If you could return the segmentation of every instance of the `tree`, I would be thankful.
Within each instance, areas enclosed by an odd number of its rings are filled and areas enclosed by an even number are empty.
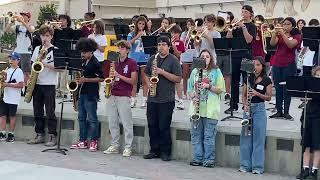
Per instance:
[[[0,38],[0,40],[1,48],[6,49],[13,49],[15,46],[16,41],[16,37],[15,33],[11,32],[4,32]]]
[[[43,6],[40,6],[40,11],[38,16],[37,25],[39,27],[45,23],[45,18],[43,18],[47,15],[50,15],[52,17],[56,17],[57,15],[57,5],[52,3],[51,4],[47,4]]]

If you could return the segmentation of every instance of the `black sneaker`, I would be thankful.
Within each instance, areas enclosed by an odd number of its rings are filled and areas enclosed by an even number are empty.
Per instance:
[[[226,114],[231,114],[231,110],[232,108],[231,107],[229,108],[223,112]],[[233,108],[233,112],[239,111],[238,110],[238,108]]]
[[[282,116],[287,120],[293,120],[293,117],[287,113]]]
[[[317,176],[319,176],[317,174],[318,170],[317,169],[313,169],[310,173],[308,177],[307,176],[306,180],[317,180]]]
[[[150,159],[159,158],[159,155],[155,153],[151,152],[148,154],[143,156],[144,159]]]
[[[161,154],[160,157],[162,161],[171,161],[171,159],[169,155],[165,154]]]
[[[283,116],[284,115],[280,112],[278,112],[270,116],[268,117],[270,118],[282,118]]]
[[[1,132],[0,133],[0,141],[2,141],[6,140],[6,134],[5,134]]]
[[[225,101],[229,100],[231,97],[232,96],[228,93],[226,93],[225,96]]]
[[[213,161],[209,161],[202,166],[209,168],[214,168],[215,166],[215,162]]]
[[[14,142],[15,140],[14,134],[10,133],[8,133],[8,138],[7,136],[6,142]]]
[[[301,109],[302,108],[304,108],[305,103],[303,102],[297,107]]]
[[[204,164],[202,162],[192,161],[190,163],[191,166],[202,166]]]
[[[301,173],[296,176],[296,179],[300,179],[301,174],[302,175],[302,179],[304,179],[308,177],[310,172],[310,169],[308,168],[303,168],[301,172],[299,172]]]

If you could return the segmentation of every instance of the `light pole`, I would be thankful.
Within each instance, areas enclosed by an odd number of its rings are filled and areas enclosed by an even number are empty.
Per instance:
[[[92,10],[92,0],[88,0],[88,12],[91,12]]]

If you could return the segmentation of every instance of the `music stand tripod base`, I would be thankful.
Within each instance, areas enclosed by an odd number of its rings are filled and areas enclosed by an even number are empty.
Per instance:
[[[60,148],[50,148],[52,149],[47,149],[40,151],[42,152],[55,151],[57,153],[64,154],[62,155],[67,155],[66,152],[67,151],[69,150],[65,149],[61,148],[63,149]]]

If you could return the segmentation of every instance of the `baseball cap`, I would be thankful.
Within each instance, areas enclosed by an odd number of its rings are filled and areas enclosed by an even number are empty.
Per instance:
[[[30,19],[31,17],[31,13],[29,12],[22,12],[19,14],[24,15],[25,15],[29,17]]]
[[[21,57],[19,53],[15,52],[12,52],[9,56],[11,59],[16,60],[20,60]]]

